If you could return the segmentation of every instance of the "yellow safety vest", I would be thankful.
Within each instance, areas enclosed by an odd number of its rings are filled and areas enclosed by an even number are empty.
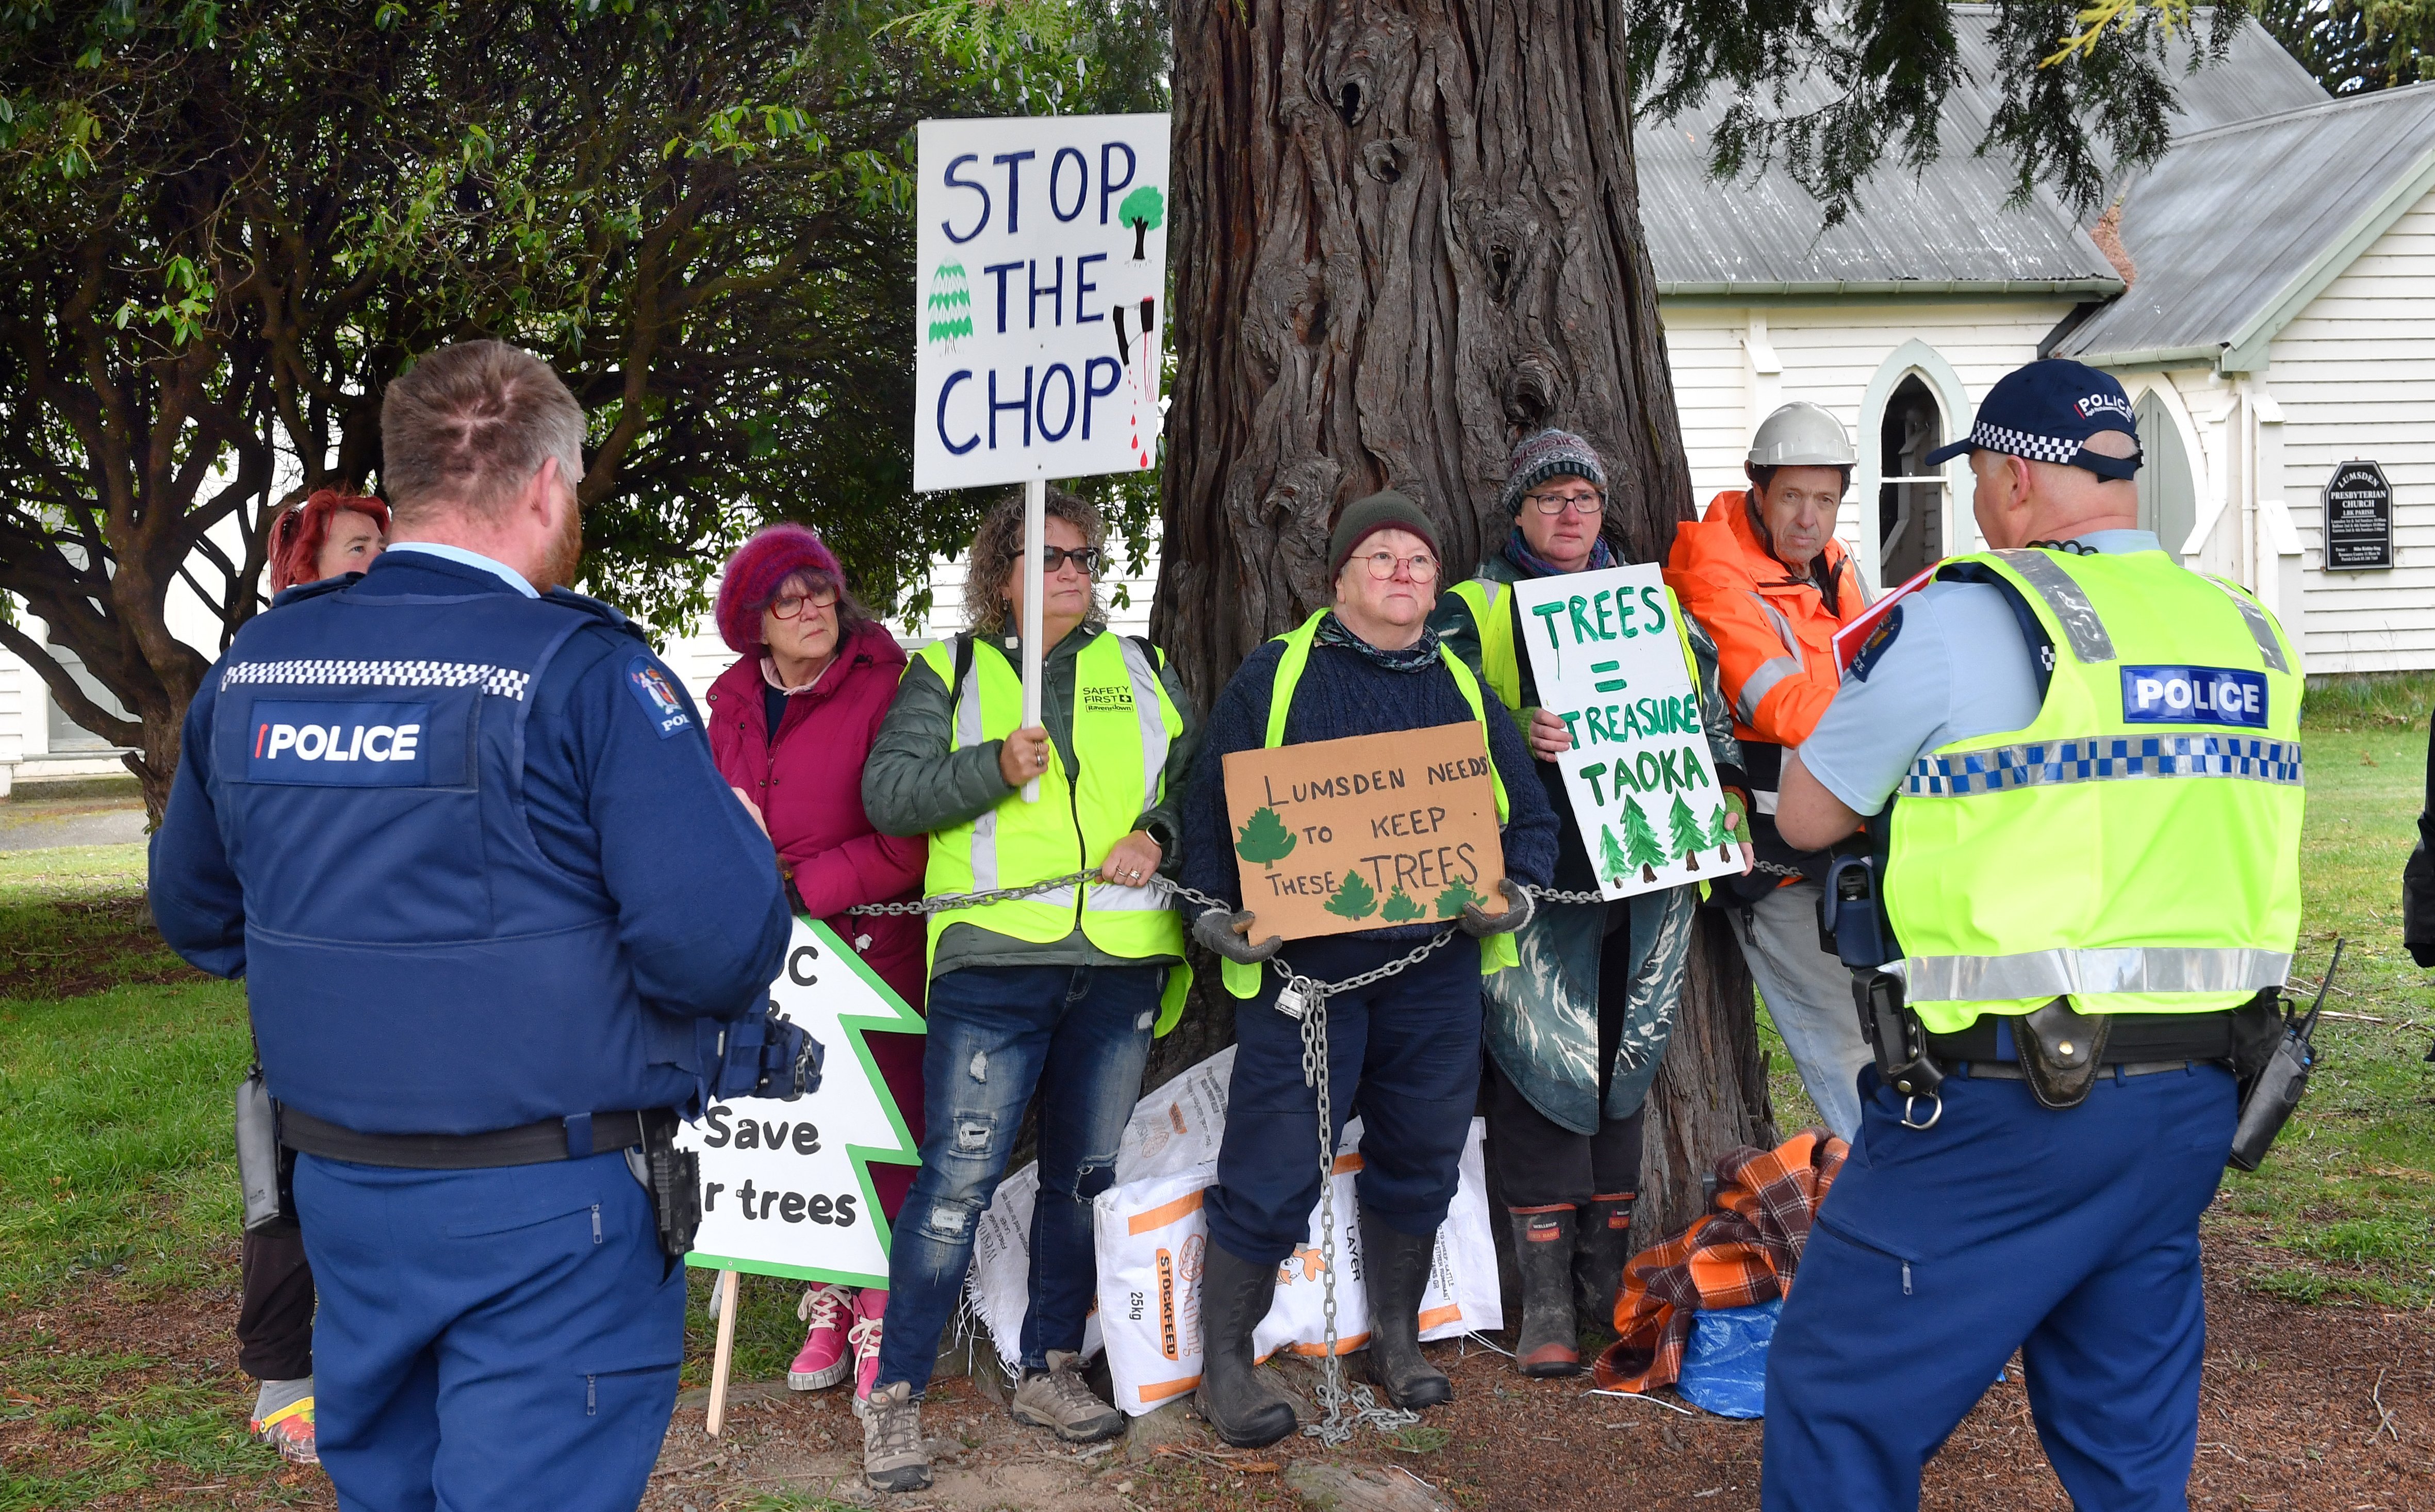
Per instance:
[[[1029,886],[1098,865],[1146,811],[1163,799],[1166,753],[1184,726],[1150,656],[1128,637],[1101,631],[1076,653],[1072,742],[1081,772],[1071,773],[1053,739],[1036,804],[1011,794],[976,819],[931,833],[924,887],[927,897]],[[1029,896],[946,910],[927,915],[927,951],[931,961],[945,928],[961,922],[1023,941],[1045,944],[1066,938],[1078,925],[1093,945],[1112,955],[1134,959],[1183,955],[1183,921],[1159,889],[1093,880]],[[955,643],[936,641],[916,653],[953,691],[955,750],[1006,738],[1020,726],[1023,703],[1020,674],[999,648],[976,637],[960,686],[955,686]],[[1192,974],[1181,964],[1170,970],[1155,1032],[1164,1035],[1179,1018]]]
[[[2042,709],[2024,730],[1958,740],[1917,758],[1892,809],[1885,894],[1911,1006],[1931,1033],[1958,1033],[1983,1015],[2024,1015],[2061,996],[2081,1013],[2194,1013],[2231,1009],[2287,981],[2300,914],[2299,851],[2305,793],[2298,727],[2304,685],[2296,656],[2268,611],[2236,586],[2184,569],[2160,551],[2089,556],[2022,547],[1958,559],[1982,565],[2014,588],[2051,637],[2056,663]]]
[[[1275,673],[1264,742],[1265,748],[1275,749],[1284,743],[1284,731],[1293,694],[1305,668],[1321,620],[1328,611],[1321,610],[1293,631],[1274,638],[1286,647]],[[1510,813],[1507,791],[1488,743],[1485,709],[1477,681],[1459,656],[1441,656],[1480,726],[1484,749],[1490,752],[1489,770],[1494,789],[1497,820],[1502,827]],[[1228,961],[1221,963],[1221,979],[1230,993],[1239,999],[1251,999],[1258,993],[1264,966]],[[1481,939],[1482,975],[1519,964],[1518,952],[1510,931]]]

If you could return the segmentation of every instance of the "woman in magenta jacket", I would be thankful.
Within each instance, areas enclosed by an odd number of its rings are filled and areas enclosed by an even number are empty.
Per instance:
[[[926,861],[924,839],[881,836],[869,823],[860,797],[863,764],[908,659],[893,638],[847,593],[837,559],[814,532],[786,522],[758,532],[727,563],[715,614],[722,638],[741,655],[709,690],[707,719],[717,766],[770,836],[797,911],[822,920],[917,1012],[923,1007],[925,976],[923,924],[918,916],[851,915],[855,905],[919,900]],[[821,1285],[806,1293],[798,1313],[810,1327],[788,1381],[798,1390],[819,1389],[875,1367],[886,1291]],[[873,1033],[867,1044],[918,1146],[923,1131],[923,1041],[916,1035]],[[914,1166],[873,1163],[870,1173],[882,1211],[893,1221],[910,1186]]]

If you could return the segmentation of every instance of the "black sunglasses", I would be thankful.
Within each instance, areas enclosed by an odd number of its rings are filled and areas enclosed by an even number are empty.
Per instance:
[[[1072,548],[1063,548],[1045,545],[1042,549],[1043,575],[1053,574],[1061,570],[1065,562],[1072,561],[1086,576],[1095,575],[1102,555],[1100,548],[1087,547]]]

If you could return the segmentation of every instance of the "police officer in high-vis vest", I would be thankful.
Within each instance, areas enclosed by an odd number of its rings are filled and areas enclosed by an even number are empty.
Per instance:
[[[1029,1296],[1011,1416],[1076,1443],[1122,1433],[1124,1416],[1087,1386],[1078,1366],[1096,1290],[1092,1201],[1113,1184],[1119,1139],[1138,1096],[1152,1035],[1173,1026],[1188,985],[1182,920],[1157,884],[1183,854],[1176,806],[1197,742],[1190,706],[1161,652],[1106,628],[1093,578],[1102,559],[1104,525],[1088,501],[1051,488],[1044,525],[1042,724],[1022,724],[1023,503],[1018,494],[986,516],[970,549],[966,604],[971,632],[926,647],[909,664],[864,767],[863,805],[881,833],[928,835],[929,976],[922,1164],[891,1237],[889,1296],[865,1419],[865,1477],[878,1490],[917,1490],[931,1482],[918,1415],[942,1331],[961,1302],[977,1222],[990,1204],[1038,1089],[1040,1177],[1030,1235]],[[1044,888],[1022,897],[958,904],[968,894]]]
[[[1218,695],[1187,806],[1185,881],[1237,906],[1199,914],[1195,936],[1224,957],[1224,988],[1239,1000],[1226,1128],[1205,1208],[1210,1229],[1200,1295],[1203,1363],[1199,1409],[1226,1443],[1253,1447],[1282,1438],[1297,1422],[1292,1403],[1253,1367],[1252,1334],[1272,1303],[1280,1262],[1304,1243],[1321,1187],[1317,1095],[1304,1078],[1301,1020],[1277,1007],[1287,979],[1268,963],[1282,942],[1247,937],[1255,915],[1242,909],[1233,840],[1247,816],[1230,809],[1222,767],[1228,753],[1472,722],[1482,732],[1502,827],[1505,907],[1494,913],[1468,902],[1454,921],[1466,933],[1404,972],[1326,998],[1334,1145],[1350,1115],[1364,1119],[1358,1223],[1370,1324],[1369,1372],[1396,1406],[1417,1409],[1451,1400],[1451,1384],[1419,1351],[1419,1308],[1477,1097],[1482,1025],[1481,975],[1517,963],[1511,935],[1531,918],[1530,886],[1546,887],[1556,860],[1558,825],[1519,729],[1426,625],[1441,570],[1435,524],[1403,494],[1389,491],[1351,502],[1337,518],[1329,543],[1335,605],[1254,651]],[[1427,916],[1415,923],[1296,942],[1287,948],[1295,970],[1321,982],[1342,982],[1403,957],[1449,922]]]
[[[1984,551],[1952,560],[1870,635],[1817,729],[1786,764],[1778,825],[1802,848],[1833,843],[1892,801],[1879,866],[1842,860],[1826,890],[1875,1049],[1858,1138],[1820,1214],[1770,1347],[1762,1502],[1771,1511],[1915,1507],[1923,1466],[2020,1347],[2034,1417],[2062,1486],[2086,1512],[2184,1508],[2194,1452],[2204,1330],[2197,1221],[2215,1192],[2235,1129],[2237,1080],[2279,1032],[2272,1003],[2291,964],[2300,909],[2302,668],[2295,649],[2262,604],[2236,584],[2185,568],[2138,521],[2136,435],[2130,402],[2115,378],[2077,363],[2042,360],[2004,377],[1986,394],[1970,435],[1928,460],[1968,452]]]
[[[247,982],[260,1062],[296,1162],[292,1196],[320,1297],[315,1334],[320,1456],[348,1512],[448,1508],[621,1509],[638,1504],[673,1406],[683,1343],[684,1277],[639,1176],[665,1148],[679,1110],[696,1111],[728,1021],[760,1010],[790,927],[768,843],[725,787],[683,687],[616,611],[565,590],[579,559],[580,408],[550,369],[523,351],[483,340],[434,352],[390,384],[383,399],[383,478],[395,514],[389,550],[368,570],[289,590],[239,633],[191,704],[173,795],[152,846],[150,901],[165,939],[195,965]]]

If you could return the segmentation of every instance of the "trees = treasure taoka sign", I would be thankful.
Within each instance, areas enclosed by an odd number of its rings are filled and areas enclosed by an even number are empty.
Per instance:
[[[1467,902],[1501,913],[1502,852],[1491,769],[1479,724],[1463,723],[1232,753],[1223,757],[1224,774],[1244,906],[1256,914],[1250,937],[1298,939],[1420,923],[1451,922]]]
[[[1171,209],[1168,171],[1169,116],[1161,114],[924,121],[918,127],[915,487],[923,491],[1148,470],[1156,461],[1165,331],[1165,234]]]

